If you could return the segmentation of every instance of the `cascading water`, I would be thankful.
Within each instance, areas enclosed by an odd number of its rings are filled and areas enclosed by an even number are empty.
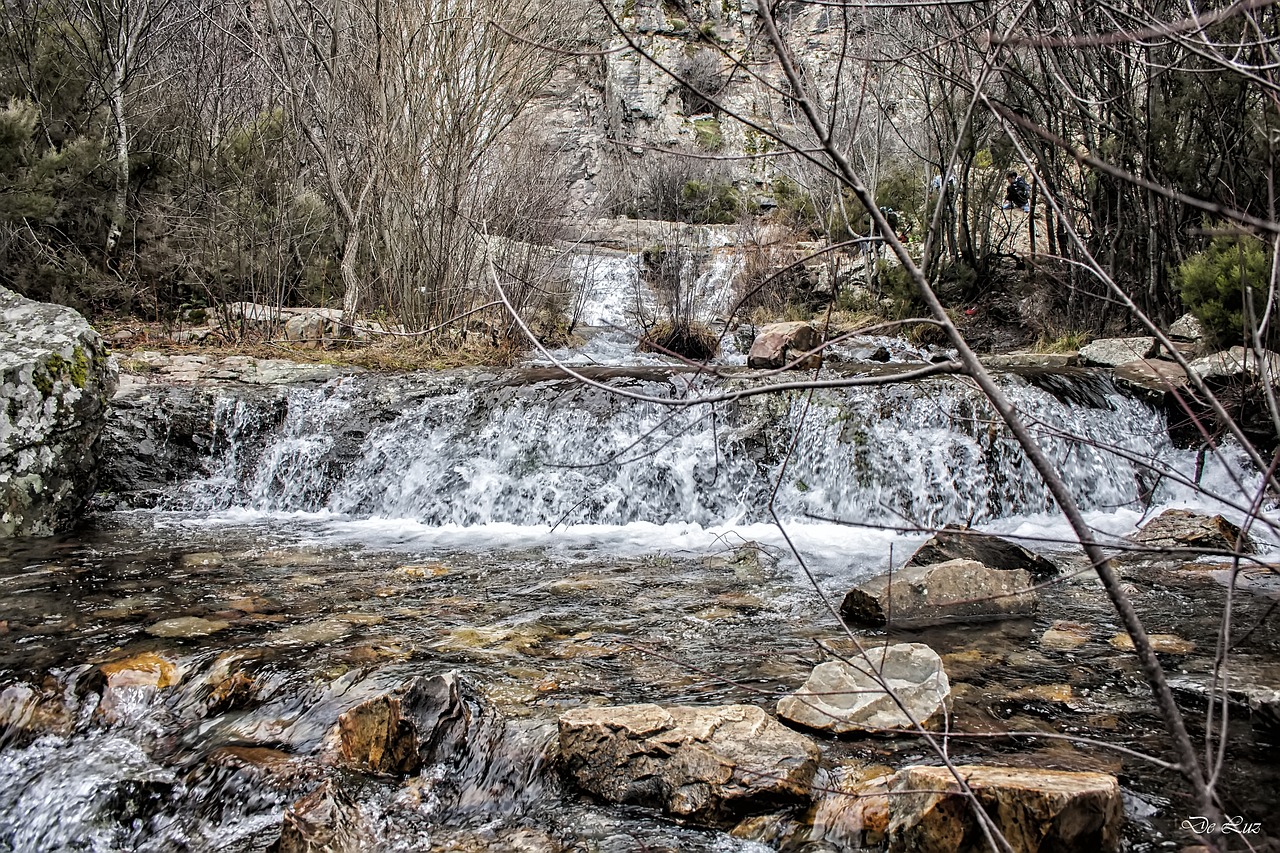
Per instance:
[[[336,523],[393,523],[419,531],[465,531],[524,544],[555,529],[571,538],[586,529],[627,538],[629,524],[694,543],[690,532],[738,530],[746,538],[758,537],[772,507],[782,519],[823,537],[837,554],[866,535],[838,525],[920,529],[960,523],[1007,527],[1054,509],[1045,487],[974,386],[951,378],[806,396],[790,393],[685,409],[630,399],[563,381],[482,390],[463,386],[370,415],[366,379],[354,378],[288,393],[282,419],[274,403],[259,402],[260,420],[247,402],[218,404],[223,449],[210,477],[188,483],[174,506],[238,513],[324,513]],[[1002,378],[1006,392],[1028,419],[1085,510],[1124,528],[1150,505],[1196,500],[1194,490],[1177,482],[1194,476],[1195,455],[1171,447],[1160,414],[1136,399],[1117,393],[1103,377],[1056,377],[1049,391],[1017,375]],[[727,390],[733,384],[675,376],[620,381],[620,387],[664,399]],[[359,435],[342,455],[333,451],[335,436]],[[1207,484],[1225,472],[1211,464]],[[363,434],[352,425],[377,421]]]

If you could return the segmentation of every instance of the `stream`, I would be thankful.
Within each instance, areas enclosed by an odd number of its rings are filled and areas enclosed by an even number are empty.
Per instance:
[[[777,393],[682,409],[617,393],[675,401],[749,386],[750,371],[713,379],[634,351],[624,301],[635,298],[634,259],[619,255],[593,267],[600,289],[583,314],[598,328],[566,360],[622,367],[591,388],[547,370],[537,353],[524,368],[383,376],[364,374],[265,388],[222,382],[185,392],[181,418],[165,385],[143,385],[122,396],[110,427],[109,491],[90,527],[74,536],[0,543],[0,715],[9,722],[0,751],[0,851],[262,851],[276,840],[286,808],[325,779],[338,779],[374,833],[368,849],[395,851],[830,851],[820,842],[756,840],[676,823],[643,809],[603,806],[568,790],[550,766],[557,715],[584,704],[773,702],[802,683],[820,656],[816,641],[839,642],[840,632],[823,599],[839,600],[852,583],[902,563],[932,528],[961,523],[1015,538],[1068,566],[1079,567],[1047,492],[971,383],[946,377],[872,388]],[[1135,664],[1105,641],[1120,629],[1089,574],[1049,588],[1037,619],[925,632],[959,686],[956,715],[963,730],[1072,732],[1160,752],[1159,725]],[[1235,494],[1246,467],[1230,450],[1209,460],[1195,489],[1196,456],[1169,443],[1163,414],[1094,371],[1004,372],[998,379],[1059,466],[1093,526],[1107,538],[1128,535],[1145,519],[1172,505],[1240,515],[1204,493]],[[326,757],[338,713],[413,676],[458,671],[472,679],[508,720],[499,734],[471,745],[472,756],[401,782],[338,771]],[[1128,850],[1159,850],[1184,840],[1177,783],[1168,772],[1097,746],[1027,739],[954,742],[955,755],[1014,765],[1104,770],[1120,776],[1126,795]],[[1155,629],[1175,631],[1206,649],[1181,663],[1189,680],[1209,672],[1216,617],[1193,591],[1139,585],[1134,598]],[[1280,777],[1271,736],[1250,737],[1246,712],[1228,775],[1234,806],[1267,818]],[[934,760],[917,740],[823,740],[824,767],[853,761],[894,766]],[[153,655],[175,664],[164,685],[104,688],[102,666]],[[1038,651],[1034,640],[1057,618],[1094,626],[1090,644],[1068,655]],[[1265,625],[1242,652],[1241,670],[1274,679],[1278,638]],[[182,448],[187,467],[173,468],[166,448]],[[712,267],[708,304],[725,288]]]

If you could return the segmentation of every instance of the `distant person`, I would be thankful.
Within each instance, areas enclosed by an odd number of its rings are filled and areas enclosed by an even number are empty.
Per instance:
[[[1020,209],[1024,212],[1029,212],[1030,188],[1025,180],[1014,171],[1009,171],[1006,176],[1007,184],[1005,199],[1002,209],[1007,210],[1014,208]]]

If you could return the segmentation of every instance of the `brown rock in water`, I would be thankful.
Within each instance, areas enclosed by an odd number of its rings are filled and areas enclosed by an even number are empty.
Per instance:
[[[1210,516],[1182,509],[1169,509],[1145,524],[1134,537],[1136,541],[1151,548],[1164,549],[1198,549],[1222,551],[1233,551],[1242,536],[1240,529],[1220,515]],[[1252,544],[1245,534],[1242,544],[1241,553],[1253,553]]]
[[[999,537],[958,527],[948,527],[941,530],[918,548],[908,561],[908,565],[932,565],[958,559],[975,561],[995,570],[1026,570],[1036,581],[1058,576],[1060,570],[1055,564],[1019,545]]]
[[[268,848],[268,853],[360,853],[371,848],[373,841],[372,834],[360,813],[356,802],[331,781],[327,780],[315,790],[295,802],[284,814],[280,838]]]
[[[1016,853],[1035,853],[1039,851],[1117,851],[1123,814],[1119,784],[1114,775],[980,766],[960,766],[956,768]],[[986,839],[951,772],[945,768],[917,766],[898,771],[891,784],[888,853],[975,853],[989,849]]]
[[[890,819],[890,808],[888,786],[893,777],[890,773],[868,774],[849,768],[837,768],[832,773],[831,783],[824,788],[815,805],[809,840],[826,842],[841,850],[855,850],[868,847],[876,847],[883,843]]]
[[[821,342],[821,335],[810,323],[797,321],[773,324],[763,327],[753,343],[748,356],[748,366],[752,368],[771,369],[781,368],[800,355],[817,347]],[[816,354],[795,365],[796,369],[816,367],[820,362],[820,356]]]
[[[1037,594],[1029,589],[1032,582],[1028,572],[1021,570],[996,571],[976,561],[956,559],[933,565],[908,565],[891,574],[885,574],[859,585],[847,593],[841,606],[841,615],[852,625],[877,627],[887,625],[905,628],[923,627],[965,621],[983,621],[1032,615],[1037,607]]]
[[[1148,639],[1152,648],[1157,654],[1184,655],[1192,653],[1196,648],[1195,643],[1172,634],[1148,634]],[[1118,633],[1109,640],[1109,644],[1115,649],[1123,651],[1133,651],[1135,647],[1131,638],[1127,633]]]
[[[467,680],[454,671],[431,678],[415,678],[392,691],[361,703],[338,717],[339,752],[342,763],[360,771],[393,775],[411,775],[427,764],[446,759],[465,750],[467,738],[480,727],[496,719],[498,714]]]
[[[579,788],[606,801],[657,807],[675,816],[706,824],[729,825],[745,814],[807,800],[821,753],[810,739],[783,726],[756,706],[687,707],[640,704],[636,705],[577,709],[564,713],[559,719],[560,755],[565,772]]]
[[[1091,627],[1081,623],[1062,620],[1058,620],[1051,624],[1041,637],[1040,644],[1042,648],[1058,651],[1069,651],[1077,649],[1083,646],[1089,641],[1091,634]]]
[[[801,690],[780,699],[777,708],[778,717],[813,729],[841,734],[858,731],[880,732],[915,729],[915,723],[925,724],[945,712],[950,686],[942,661],[934,650],[922,643],[905,643],[886,647],[868,648],[865,656],[854,656],[847,661],[829,661],[816,666]]]

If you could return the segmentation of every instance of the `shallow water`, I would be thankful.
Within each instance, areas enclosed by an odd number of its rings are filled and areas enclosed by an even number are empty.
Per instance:
[[[373,832],[377,850],[804,851],[803,840],[762,846],[715,831],[680,826],[643,810],[602,807],[564,789],[546,759],[558,713],[585,704],[750,702],[767,707],[799,686],[827,648],[849,648],[829,607],[857,580],[903,562],[932,526],[970,522],[1061,556],[1068,533],[1040,484],[970,385],[950,378],[888,388],[759,397],[688,412],[523,374],[433,377],[353,377],[265,394],[234,386],[212,389],[208,457],[146,508],[103,513],[80,536],[0,545],[0,710],[10,722],[0,754],[0,850],[262,850],[276,837],[285,808],[335,772],[327,758],[338,713],[411,677],[458,670],[471,677],[513,723],[457,765],[440,766],[406,784],[337,773]],[[1067,744],[1043,735],[1068,732],[1163,755],[1159,723],[1131,658],[1107,644],[1118,629],[1094,582],[1084,576],[1049,589],[1037,619],[913,634],[944,654],[957,694],[950,749],[958,759],[1118,773],[1127,791],[1131,849],[1154,851],[1178,836],[1179,786],[1164,770],[1093,744]],[[1169,444],[1161,414],[1092,373],[1001,377],[1103,535],[1121,536],[1166,505],[1239,512],[1186,484],[1196,458]],[[1135,569],[1133,597],[1152,626],[1198,643],[1196,654],[1170,662],[1194,682],[1211,669],[1218,591],[1152,585]],[[1238,711],[1227,773],[1232,802],[1249,815],[1274,807],[1275,745]],[[827,761],[897,766],[936,759],[914,738],[822,742]],[[742,382],[645,371],[607,380],[613,389],[668,400],[740,387]],[[1274,684],[1278,645],[1261,603],[1250,600],[1239,611],[1262,626],[1238,652],[1242,674]],[[172,685],[118,690],[105,683],[100,667],[150,653],[173,660]],[[1037,638],[1058,618],[1089,624],[1089,643],[1070,654],[1040,651]],[[1209,461],[1201,485],[1226,496],[1240,491],[1237,453]],[[1179,694],[1196,720],[1193,683]]]

